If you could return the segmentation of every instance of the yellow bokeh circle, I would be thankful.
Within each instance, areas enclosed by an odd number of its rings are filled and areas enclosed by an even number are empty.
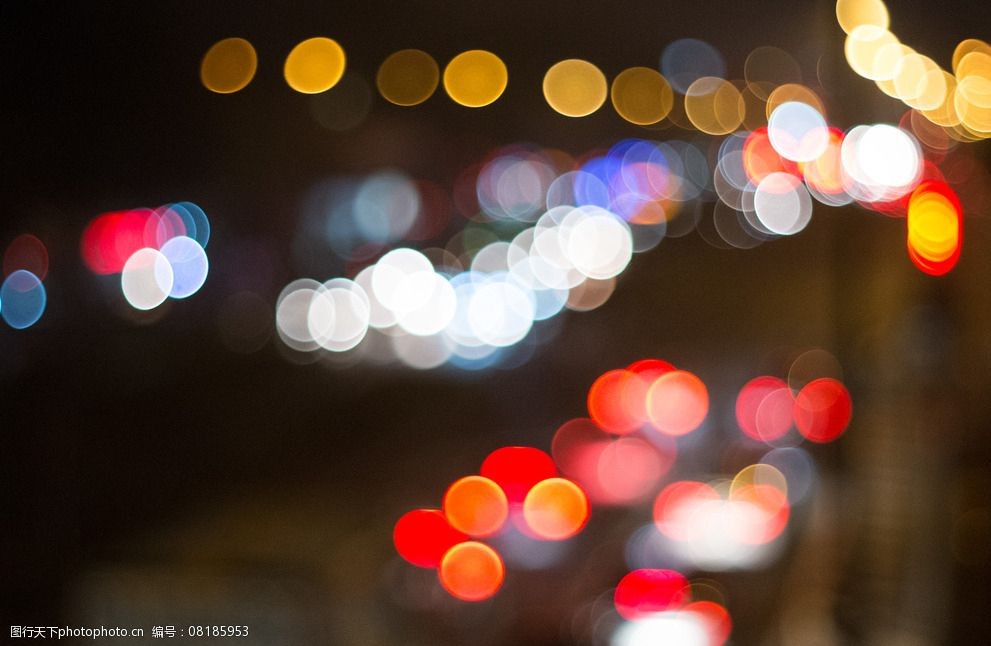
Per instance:
[[[376,84],[380,93],[387,101],[400,106],[412,106],[422,103],[432,96],[439,83],[440,74],[438,65],[431,55],[419,49],[404,49],[391,54],[380,66],[376,76]]]
[[[247,86],[254,78],[257,68],[257,54],[251,43],[245,39],[233,37],[221,40],[214,44],[205,54],[200,67],[200,78],[204,86],[211,91],[223,94],[236,92]]]
[[[734,131],[742,124],[745,114],[745,102],[740,92],[732,83],[717,77],[701,77],[691,84],[685,93],[685,112],[694,127],[705,133],[713,135],[724,135]]]
[[[445,90],[452,100],[461,105],[468,107],[481,107],[491,104],[501,96],[508,84],[508,74],[506,66],[498,56],[485,50],[469,50],[454,57],[445,68],[443,75],[443,82]]]
[[[881,0],[838,0],[836,4],[836,15],[841,28],[848,34],[859,26],[866,25],[876,26],[885,29],[889,27],[890,17],[885,3]]]
[[[660,122],[670,113],[673,103],[673,90],[665,78],[658,71],[644,67],[633,67],[623,71],[613,80],[610,95],[614,108],[621,117],[631,123],[638,125],[650,125]]]
[[[321,93],[336,85],[343,75],[346,64],[345,52],[336,41],[325,37],[315,37],[303,41],[296,45],[286,58],[284,69],[285,80],[291,88],[301,93],[310,94]]]
[[[549,68],[543,80],[543,91],[546,101],[556,112],[569,117],[582,117],[591,114],[600,108],[606,100],[608,91],[606,78],[599,68],[590,62],[579,59],[568,59],[557,63]]]

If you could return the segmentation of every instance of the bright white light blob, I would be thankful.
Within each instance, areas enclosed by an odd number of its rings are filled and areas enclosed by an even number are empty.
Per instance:
[[[180,236],[169,239],[159,250],[166,257],[172,268],[174,279],[169,296],[176,299],[185,298],[197,292],[205,282],[209,269],[209,263],[205,252],[198,242],[188,236]]]
[[[372,292],[381,304],[395,313],[411,311],[423,306],[433,293],[429,290],[423,290],[424,286],[433,285],[432,280],[427,281],[427,276],[432,276],[434,272],[433,266],[428,258],[418,251],[407,248],[399,248],[387,253],[375,264],[371,279]]]
[[[795,101],[788,101],[775,108],[768,121],[768,137],[773,148],[784,158],[798,162],[810,162],[818,158],[827,150],[830,140],[830,135],[828,125],[822,115],[814,108],[806,103]]]
[[[375,266],[371,265],[358,273],[354,280],[365,292],[369,302],[369,325],[374,328],[379,329],[388,328],[396,324],[396,314],[379,301],[372,287],[372,277]]]
[[[276,329],[283,342],[294,350],[305,352],[316,350],[320,345],[316,343],[310,328],[310,306],[314,298],[322,287],[320,283],[314,280],[305,278],[293,281],[283,289],[277,301],[276,310]]]
[[[921,151],[915,140],[906,132],[899,128],[884,124],[870,126],[857,143],[857,150],[860,167],[872,182],[891,189],[908,188],[916,183],[921,171]]]
[[[453,319],[457,305],[457,301],[454,289],[445,277],[436,273],[417,272],[404,279],[404,289],[417,290],[426,297],[417,296],[414,300],[419,304],[414,308],[396,313],[398,325],[408,333],[418,336],[430,336],[440,333]]]
[[[811,198],[804,184],[796,177],[788,173],[776,172],[766,176],[757,187],[754,197],[754,210],[759,221],[769,232],[780,235],[793,235],[803,230],[809,223],[812,213],[812,203]]]
[[[307,326],[314,341],[326,350],[340,352],[352,349],[363,340],[368,330],[370,309],[369,300],[363,289],[355,282],[342,278],[337,278],[326,282],[317,289],[310,302],[307,314]]]
[[[536,312],[535,298],[530,292],[510,278],[508,274],[496,274],[490,276],[474,288],[467,309],[467,322],[475,338],[485,344],[497,347],[507,347],[519,342],[525,337],[532,327]]]
[[[661,645],[682,646],[709,646],[709,635],[704,623],[696,613],[680,611],[663,611],[650,616],[621,624],[612,637],[610,642],[611,646],[657,646]]]
[[[918,184],[922,169],[922,151],[913,137],[901,129],[885,124],[872,126],[857,126],[847,133],[841,146],[841,158],[844,174],[844,190],[855,199],[870,202],[880,202],[896,200],[909,192]]]
[[[574,209],[565,220],[567,244],[566,253],[574,267],[586,277],[601,280],[611,278],[621,273],[627,266],[632,258],[633,243],[629,225],[621,219],[602,208],[590,206]]]
[[[132,307],[139,310],[150,310],[163,303],[173,289],[174,279],[173,268],[164,254],[158,250],[151,248],[143,248],[133,253],[123,267],[121,278],[121,286],[125,298]]]
[[[780,553],[784,542],[776,540],[760,543],[754,542],[753,537],[764,531],[768,520],[767,510],[747,501],[701,498],[684,500],[671,508],[666,522],[681,539],[676,540],[666,535],[662,535],[663,549],[667,558],[682,566],[714,571],[726,571],[755,569],[768,563]]]

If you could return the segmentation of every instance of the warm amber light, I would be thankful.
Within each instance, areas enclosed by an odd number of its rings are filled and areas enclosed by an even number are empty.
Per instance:
[[[654,381],[647,393],[647,412],[654,427],[666,435],[678,436],[686,434],[696,429],[703,421],[708,413],[709,401],[708,392],[703,382],[695,375],[686,371],[676,370],[664,374]]]
[[[741,125],[745,114],[745,105],[742,95],[732,83],[716,77],[702,77],[691,84],[685,95],[685,111],[693,126],[704,133],[715,135],[724,135],[734,131]]]
[[[295,46],[287,57],[284,68],[284,76],[290,87],[299,92],[307,94],[314,94],[326,91],[338,83],[344,72],[346,64],[345,52],[337,42],[329,38],[315,37],[301,42]]]
[[[568,59],[555,64],[546,73],[543,82],[543,91],[545,98],[552,109],[563,115],[573,117],[581,117],[589,115],[599,109],[605,101],[607,93],[607,84],[605,76],[593,63],[578,59]]]
[[[480,107],[491,104],[501,96],[508,83],[508,73],[505,65],[499,57],[490,52],[482,50],[470,50],[457,55],[449,62],[444,71],[443,82],[445,90],[456,103],[468,107]]]
[[[257,54],[250,42],[242,38],[228,38],[217,42],[207,51],[201,63],[200,72],[201,83],[211,91],[222,94],[234,93],[246,87],[253,79],[257,69]]]
[[[887,29],[889,25],[890,19],[887,8],[882,0],[838,0],[836,6],[836,15],[841,28],[848,34],[860,25],[872,25]]]
[[[528,528],[539,538],[550,540],[562,540],[577,535],[585,525],[589,516],[589,505],[587,497],[580,487],[570,480],[559,478],[551,478],[537,483],[526,496],[523,506],[524,519]]]
[[[470,536],[479,537],[488,536],[497,532],[504,524],[508,515],[508,503],[506,495],[498,484],[487,478],[479,476],[468,476],[460,479],[451,485],[445,494],[443,502],[443,510],[452,527]]]
[[[438,86],[440,75],[438,65],[431,55],[418,49],[405,49],[392,54],[380,65],[376,78],[376,84],[381,95],[389,102],[402,106],[412,106],[422,103],[432,96]]]
[[[623,71],[613,80],[610,96],[615,110],[624,120],[637,125],[651,125],[659,122],[670,113],[673,103],[673,90],[665,78],[657,71],[644,67],[633,67]]]
[[[465,542],[454,546],[443,557],[438,572],[441,584],[452,596],[465,601],[481,601],[494,595],[502,585],[505,574],[505,568],[501,558],[491,547],[477,542]]]
[[[821,115],[826,116],[824,104],[817,94],[811,89],[806,86],[799,84],[788,84],[777,87],[769,96],[765,108],[768,119],[776,108],[787,102],[797,101],[812,106]]]

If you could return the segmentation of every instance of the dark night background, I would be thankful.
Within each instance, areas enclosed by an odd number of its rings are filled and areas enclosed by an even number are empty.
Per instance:
[[[512,442],[546,448],[557,426],[584,413],[587,388],[600,373],[644,357],[662,357],[697,373],[710,387],[715,438],[730,437],[734,390],[791,348],[824,347],[840,358],[854,401],[854,424],[837,444],[813,449],[824,485],[815,505],[795,512],[796,531],[782,559],[764,571],[707,575],[725,589],[737,644],[984,644],[991,633],[988,528],[961,555],[959,518],[990,507],[991,482],[991,202],[968,205],[963,255],[956,269],[944,279],[925,276],[907,260],[902,222],[853,207],[817,209],[806,232],[747,251],[715,249],[694,233],[635,257],[608,304],[593,312],[562,314],[551,338],[522,366],[479,373],[297,361],[272,333],[258,352],[234,353],[222,341],[218,318],[225,297],[248,288],[273,307],[282,285],[312,270],[293,261],[291,245],[305,191],[324,178],[393,166],[448,187],[459,171],[502,143],[529,142],[578,154],[628,136],[691,137],[677,128],[652,134],[622,121],[608,105],[587,119],[566,119],[544,104],[539,82],[548,66],[570,56],[594,61],[610,78],[629,65],[655,66],[664,44],[681,37],[702,37],[721,51],[735,79],[749,51],[762,44],[782,47],[798,60],[808,83],[819,71],[831,120],[842,127],[898,119],[903,108],[847,69],[831,2],[371,2],[357,3],[2,3],[0,19],[0,244],[29,231],[46,242],[51,259],[48,309],[39,324],[27,330],[0,329],[0,463],[3,472],[0,604],[11,625],[250,624],[257,644],[559,644],[575,640],[568,628],[576,609],[596,601],[623,575],[622,541],[650,513],[643,509],[596,514],[564,567],[541,573],[508,572],[505,589],[489,605],[416,608],[397,600],[396,587],[426,584],[393,554],[391,526],[408,508],[437,505],[447,483],[476,469],[488,451]],[[292,45],[315,34],[335,38],[348,54],[348,69],[372,84],[377,66],[392,51],[417,46],[443,63],[465,48],[497,52],[509,67],[509,89],[494,105],[470,111],[437,94],[417,108],[398,108],[376,96],[365,122],[343,134],[322,129],[311,116],[308,97],[289,90],[280,73]],[[129,313],[110,277],[94,277],[78,258],[79,235],[90,218],[105,211],[189,199],[211,217],[210,275],[202,292],[143,318]],[[946,67],[957,41],[991,36],[991,12],[982,0],[928,3],[890,1],[893,32]],[[212,43],[227,36],[245,36],[259,52],[258,76],[245,90],[224,97],[199,85],[198,62]],[[805,592],[833,627],[803,641],[787,630],[789,601]],[[728,439],[714,443],[698,470],[719,473],[747,464]],[[987,142],[965,146],[989,175]]]

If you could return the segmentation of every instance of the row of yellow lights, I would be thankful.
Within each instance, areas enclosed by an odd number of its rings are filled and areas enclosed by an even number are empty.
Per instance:
[[[804,101],[825,114],[822,102],[812,89],[797,83],[774,84],[731,81],[714,77],[702,77],[688,87],[683,101],[677,100],[670,84],[659,71],[645,67],[629,67],[615,77],[610,88],[605,75],[591,62],[570,58],[552,65],[543,78],[543,95],[552,109],[568,117],[584,117],[597,111],[609,99],[619,115],[631,123],[645,126],[659,123],[666,118],[679,127],[721,136],[735,131],[742,126],[752,130],[762,126],[775,107],[787,101]],[[509,82],[506,66],[495,53],[474,49],[456,55],[441,72],[432,55],[417,49],[406,49],[391,54],[376,71],[376,86],[384,99],[399,106],[415,106],[430,98],[442,81],[447,95],[459,105],[476,108],[491,104],[501,96]],[[346,58],[343,48],[331,38],[317,37],[300,42],[287,56],[283,74],[290,88],[302,93],[317,94],[333,88],[345,74]],[[227,38],[213,45],[203,58],[200,71],[203,86],[217,93],[234,93],[244,88],[253,80],[257,67],[257,56],[251,43],[241,38]]]
[[[883,0],[837,0],[836,11],[838,22],[846,34],[845,53],[848,64],[859,75],[875,82],[884,93],[902,101],[959,140],[972,141],[991,138],[991,45],[979,39],[965,39],[956,46],[952,59],[953,74],[939,66],[935,61],[904,44],[889,30],[890,16]]]

